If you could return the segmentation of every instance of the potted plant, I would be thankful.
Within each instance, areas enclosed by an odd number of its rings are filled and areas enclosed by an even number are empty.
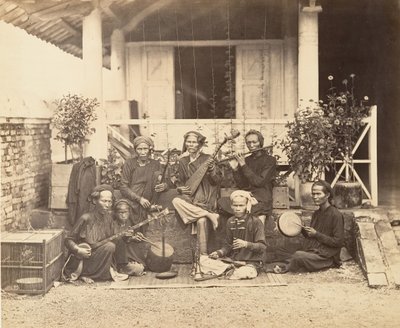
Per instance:
[[[95,129],[91,127],[91,123],[97,119],[96,113],[96,109],[99,105],[98,99],[93,99],[74,94],[67,94],[54,102],[56,106],[52,122],[57,132],[54,140],[61,141],[64,145],[64,163],[56,164],[52,164],[51,181],[49,197],[49,207],[53,209],[67,209],[66,200],[68,189],[68,183],[72,168],[72,164],[82,159],[84,143],[88,141],[87,137],[93,133]],[[68,159],[68,149],[72,157]]]
[[[101,168],[100,173],[100,180],[101,184],[107,184],[112,186],[115,191],[120,189],[122,169],[123,165],[123,159],[119,155],[115,148],[108,148],[108,155],[107,159],[100,159]]]
[[[306,106],[302,101],[294,116],[294,120],[286,123],[287,133],[285,138],[278,141],[278,145],[282,147],[283,151],[287,156],[291,170],[297,175],[300,181],[300,205],[304,208],[314,209],[314,205],[311,197],[311,186],[313,181],[322,178],[325,169],[329,170],[329,166],[333,163],[333,156],[336,145],[336,141],[332,134],[332,124],[326,115],[320,102],[310,101]]]
[[[67,164],[68,158],[68,147],[71,152],[72,161],[82,159],[83,155],[83,144],[88,141],[87,137],[96,131],[95,129],[90,127],[91,123],[97,119],[95,111],[99,104],[96,98],[88,98],[78,95],[68,94],[55,101],[56,107],[53,120],[54,127],[58,130],[55,139],[64,143],[65,153],[65,161]],[[78,156],[74,156],[74,148],[78,151]]]
[[[364,119],[369,116],[370,107],[366,105],[368,99],[367,95],[360,101],[357,100],[354,93],[354,86],[355,74],[350,74],[350,81],[345,78],[342,82],[344,89],[339,92],[333,85],[333,76],[327,77],[331,84],[330,92],[327,96],[327,103],[323,105],[323,109],[327,118],[332,126],[332,134],[336,143],[333,153],[334,159],[342,164],[341,177],[334,187],[334,197],[335,205],[340,208],[354,207],[361,205],[362,199],[362,189],[360,183],[355,179],[354,158],[354,147],[361,133],[362,128],[365,124]]]

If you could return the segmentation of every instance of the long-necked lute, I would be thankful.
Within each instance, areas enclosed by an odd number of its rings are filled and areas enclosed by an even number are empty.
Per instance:
[[[191,193],[191,197],[195,193],[206,173],[212,160],[215,158],[218,152],[221,148],[227,141],[232,140],[236,138],[241,134],[238,130],[232,130],[230,136],[226,135],[225,136],[223,141],[219,144],[217,146],[214,152],[210,157],[210,158],[200,165],[200,166],[191,176],[186,182],[185,185],[190,188]]]
[[[133,226],[129,226],[124,230],[107,238],[95,243],[90,245],[87,243],[79,243],[78,247],[92,250],[97,248],[105,244],[110,241],[112,241],[121,237],[127,234],[127,233],[131,233],[133,235],[136,230],[141,227],[155,220],[159,219],[165,215],[169,213],[169,212],[168,208],[165,208],[165,209],[153,216]],[[75,255],[77,258],[82,259],[80,256]]]

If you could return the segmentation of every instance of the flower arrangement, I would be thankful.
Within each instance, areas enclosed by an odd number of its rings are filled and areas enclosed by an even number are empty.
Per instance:
[[[302,104],[295,114],[294,121],[286,123],[287,133],[285,138],[277,142],[283,149],[287,156],[290,167],[299,177],[302,182],[311,181],[320,178],[325,169],[329,169],[329,165],[333,163],[333,154],[336,143],[332,133],[332,126],[320,103],[310,100],[309,105],[305,106]]]
[[[350,82],[346,78],[341,82],[344,87],[344,91],[338,91],[333,84],[333,76],[328,76],[328,80],[331,82],[330,92],[327,96],[327,103],[323,104],[323,109],[326,116],[332,126],[332,134],[336,142],[336,147],[335,147],[332,155],[337,160],[343,160],[352,166],[353,164],[353,149],[359,137],[362,128],[365,124],[364,119],[369,116],[370,106],[365,105],[369,100],[366,95],[361,101],[357,101],[354,91],[355,74],[350,74]],[[350,180],[351,176],[346,176],[346,181]]]
[[[287,157],[292,170],[298,175],[302,182],[318,179],[324,170],[329,171],[336,160],[343,160],[352,166],[353,154],[353,148],[359,137],[361,129],[364,124],[364,120],[369,114],[370,107],[366,105],[368,97],[358,102],[354,94],[354,84],[355,74],[350,74],[350,83],[346,78],[342,83],[344,87],[344,91],[339,91],[332,85],[333,77],[329,75],[328,80],[332,82],[326,102],[322,101],[316,102],[311,99],[306,107],[302,101],[299,108],[295,113],[294,120],[286,124],[287,134],[285,138],[277,141],[276,144],[281,146]]]

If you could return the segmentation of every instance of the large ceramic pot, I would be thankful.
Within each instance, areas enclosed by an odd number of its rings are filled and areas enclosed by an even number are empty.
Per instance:
[[[334,193],[333,201],[335,206],[340,209],[360,207],[362,203],[362,188],[360,183],[354,182],[338,181],[333,189]]]
[[[301,182],[299,187],[300,199],[300,205],[303,209],[310,210],[315,210],[319,207],[315,205],[312,196],[311,192],[312,186],[314,182],[306,181],[308,182]]]

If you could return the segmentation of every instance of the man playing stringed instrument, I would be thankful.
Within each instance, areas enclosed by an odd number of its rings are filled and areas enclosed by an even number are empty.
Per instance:
[[[226,239],[225,245],[220,249],[211,253],[209,257],[213,259],[223,258],[229,256],[235,266],[234,270],[229,272],[230,279],[248,279],[255,278],[262,267],[265,255],[266,243],[263,225],[260,219],[250,213],[252,206],[257,204],[257,200],[249,192],[241,190],[235,190],[230,196],[230,201],[234,216],[230,217],[227,222]]]
[[[129,275],[139,276],[143,274],[145,269],[146,251],[146,246],[143,241],[145,237],[141,231],[137,231],[134,235],[127,235],[117,241],[115,256],[117,267],[120,271]],[[126,199],[120,199],[114,204],[115,231],[117,233],[125,230],[129,227],[133,226],[139,222],[135,222],[132,211],[133,207],[132,203]]]
[[[111,215],[111,210],[113,202],[113,188],[108,185],[100,185],[95,187],[89,197],[89,199],[95,206],[92,212],[83,214],[77,221],[74,226],[65,239],[65,244],[67,248],[73,256],[69,258],[72,261],[68,261],[65,267],[65,276],[69,279],[74,280],[79,276],[84,282],[91,283],[96,280],[108,280],[118,278],[124,279],[125,276],[117,274],[113,268],[113,259],[116,247],[113,241],[101,242],[113,235],[115,230],[114,221]]]
[[[217,197],[219,193],[219,185],[222,179],[221,173],[219,169],[215,164],[212,156],[202,153],[201,151],[206,139],[203,135],[195,131],[189,131],[184,136],[184,141],[183,154],[179,160],[178,169],[178,174],[176,183],[178,192],[180,196],[174,198],[172,202],[181,219],[186,225],[197,221],[205,223],[206,219],[210,221],[214,230],[218,228],[218,221],[219,215],[215,212],[217,207]],[[203,166],[207,164],[206,172],[195,191],[192,190],[187,184],[192,175]],[[207,239],[199,237],[201,253],[207,253]],[[207,231],[198,231],[200,235],[205,236]],[[205,230],[205,225],[201,224],[200,227]]]

